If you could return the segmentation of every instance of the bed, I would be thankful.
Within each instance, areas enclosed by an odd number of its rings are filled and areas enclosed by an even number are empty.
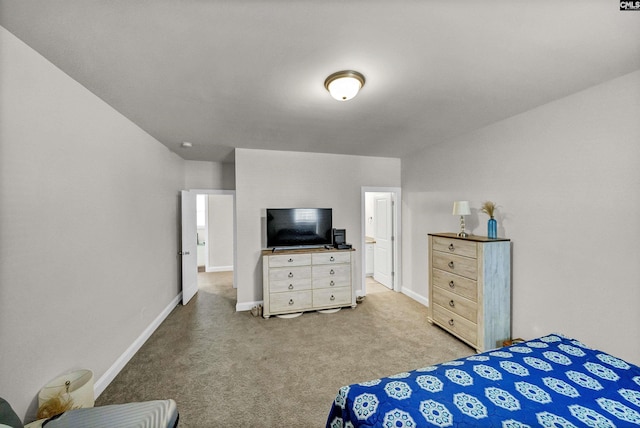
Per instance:
[[[341,387],[331,407],[326,426],[331,428],[346,427],[509,427],[622,427],[640,425],[640,367],[600,351],[589,348],[579,341],[556,334],[547,336],[468,357],[383,378]]]

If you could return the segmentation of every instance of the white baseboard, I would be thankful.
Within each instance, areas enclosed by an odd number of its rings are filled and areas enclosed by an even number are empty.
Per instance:
[[[165,308],[142,333],[116,361],[94,384],[94,394],[96,398],[102,393],[135,354],[152,334],[180,302],[182,298],[182,293],[180,292]]]
[[[206,272],[221,272],[232,271],[234,270],[233,265],[229,266],[224,266],[208,267],[206,268]]]
[[[246,302],[240,303],[239,301],[236,305],[236,312],[245,311],[250,311],[253,307],[263,303],[263,301],[255,301],[253,302]]]
[[[428,307],[429,303],[428,298],[425,297],[416,293],[411,290],[404,288],[402,288],[401,292],[416,301]]]

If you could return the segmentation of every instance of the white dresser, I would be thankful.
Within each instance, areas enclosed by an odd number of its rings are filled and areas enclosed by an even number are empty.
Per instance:
[[[454,233],[429,234],[429,321],[445,329],[480,352],[500,347],[502,342],[511,338],[511,245],[509,239],[491,239],[479,236],[459,237]]]
[[[356,307],[355,295],[352,284],[352,257],[354,250],[321,249],[279,250],[275,251],[267,250],[262,251],[263,275],[263,317],[268,318],[272,315],[286,314],[316,310],[329,309],[349,306]]]

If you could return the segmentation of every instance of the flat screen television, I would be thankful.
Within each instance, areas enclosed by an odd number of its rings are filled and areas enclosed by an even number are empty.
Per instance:
[[[266,211],[266,243],[268,248],[291,247],[320,247],[326,245],[332,245],[332,208],[268,208]]]

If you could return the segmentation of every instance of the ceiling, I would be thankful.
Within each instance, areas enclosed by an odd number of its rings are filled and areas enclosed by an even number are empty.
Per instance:
[[[232,161],[234,147],[393,157],[402,157],[431,144],[439,143],[640,68],[640,12],[620,11],[616,0],[439,0],[0,0],[0,24],[184,159],[212,161]],[[364,73],[367,82],[357,98],[347,102],[334,101],[322,85],[327,75],[346,68]],[[191,150],[179,147],[184,140],[193,144]]]

